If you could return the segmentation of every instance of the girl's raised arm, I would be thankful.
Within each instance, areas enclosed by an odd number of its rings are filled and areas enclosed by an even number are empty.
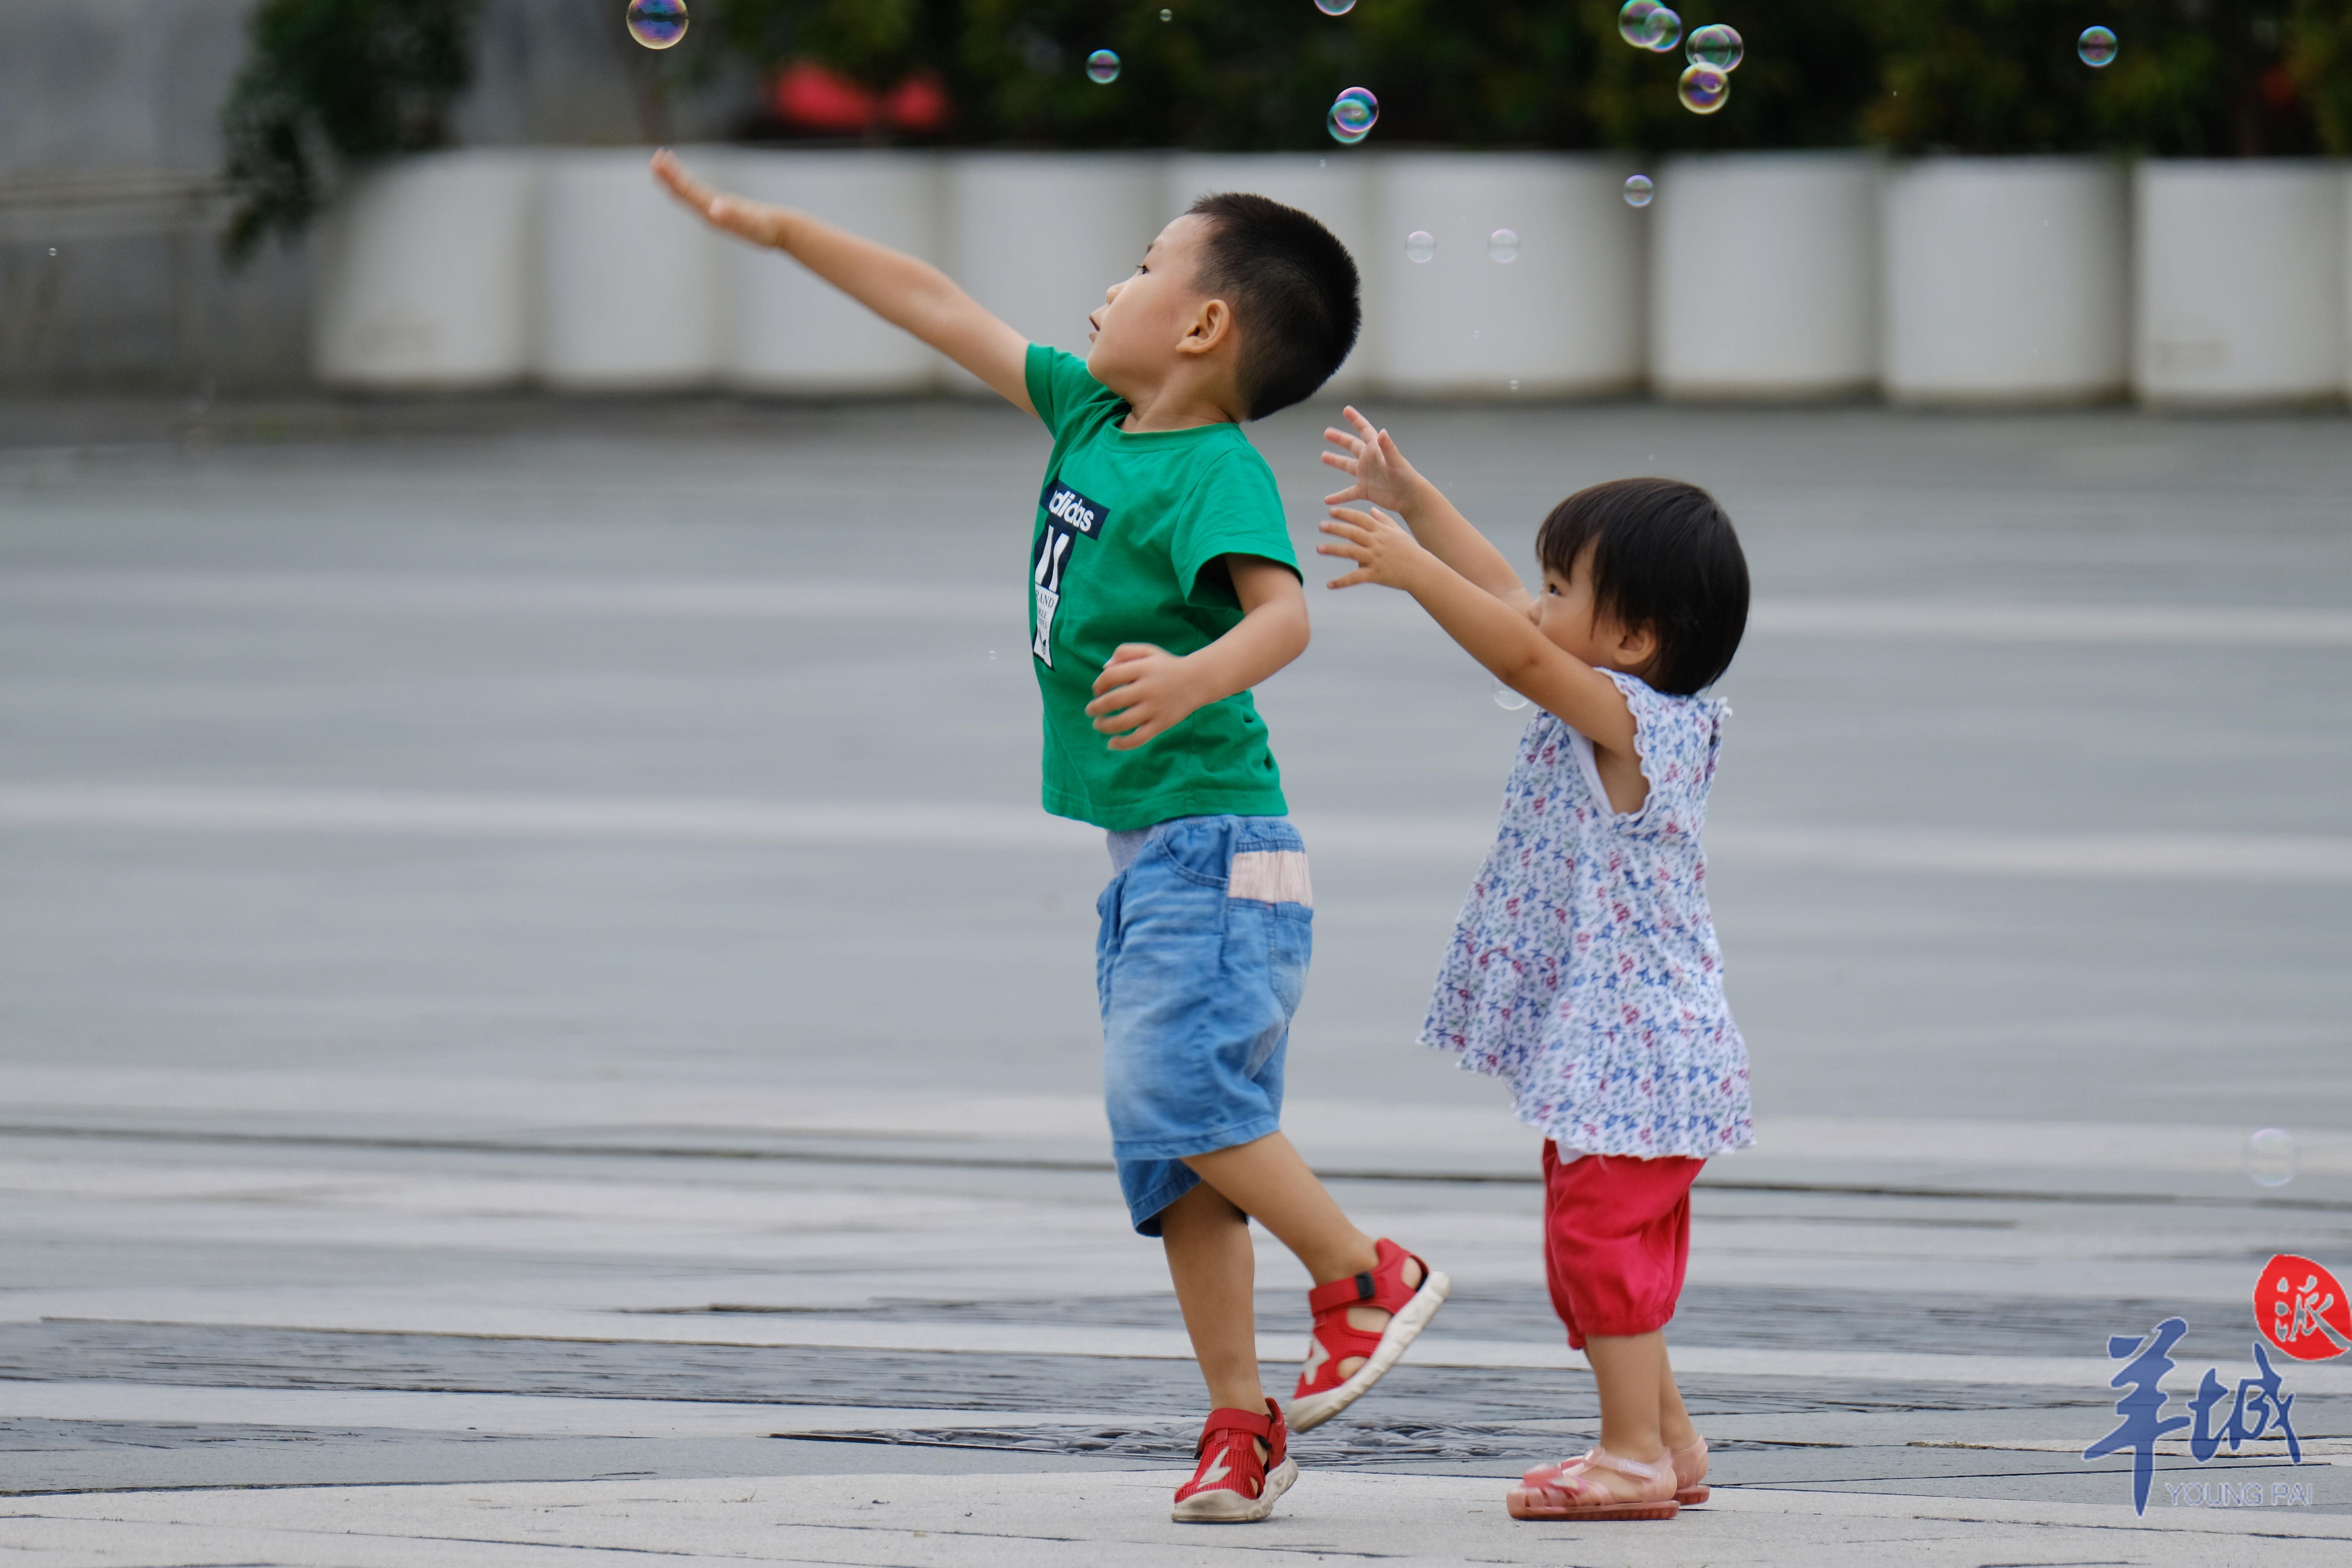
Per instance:
[[[1463,578],[1517,608],[1525,609],[1533,598],[1507,561],[1434,486],[1408,464],[1387,430],[1377,428],[1352,405],[1343,411],[1355,433],[1328,427],[1324,438],[1336,449],[1322,453],[1323,463],[1350,475],[1354,484],[1326,498],[1326,505],[1337,506],[1365,500],[1402,516],[1423,547]]]

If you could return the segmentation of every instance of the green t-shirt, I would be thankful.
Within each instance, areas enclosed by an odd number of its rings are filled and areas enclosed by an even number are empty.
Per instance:
[[[1046,811],[1120,831],[1192,815],[1286,816],[1287,810],[1264,723],[1247,690],[1207,705],[1135,751],[1112,751],[1086,711],[1095,680],[1120,643],[1151,643],[1181,657],[1205,647],[1239,623],[1244,614],[1220,556],[1248,553],[1297,569],[1272,470],[1234,424],[1132,435],[1118,428],[1128,405],[1090,376],[1082,359],[1039,343],[1029,346],[1024,379],[1034,406],[1055,437],[1030,550],[1032,655],[1044,705],[1043,803]]]

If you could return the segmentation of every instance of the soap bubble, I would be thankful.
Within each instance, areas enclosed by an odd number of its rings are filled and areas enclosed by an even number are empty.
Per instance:
[[[1693,64],[1683,73],[1678,85],[1678,94],[1684,106],[1692,112],[1704,115],[1716,113],[1728,101],[1729,74],[1720,68],[1705,64]]]
[[[1645,24],[1645,36],[1642,41],[1643,47],[1654,52],[1671,52],[1681,38],[1682,20],[1677,13],[1660,5],[1648,15]]]
[[[1414,230],[1406,237],[1405,253],[1409,260],[1415,263],[1428,263],[1433,257],[1436,247],[1435,236],[1425,230]]]
[[[2104,26],[2094,26],[2084,30],[2078,38],[2078,55],[2084,63],[2094,68],[2104,68],[2112,62],[2117,53],[2117,38],[2113,30]]]
[[[1352,9],[1357,0],[1316,0],[1317,8],[1327,16],[1336,16],[1345,15]]]
[[[1502,264],[1508,264],[1517,259],[1520,245],[1520,237],[1517,232],[1508,228],[1497,228],[1488,237],[1487,253],[1491,260]]]
[[[1624,183],[1623,191],[1624,198],[1628,205],[1637,208],[1649,205],[1654,196],[1654,184],[1650,176],[1637,174],[1629,177]]]
[[[688,28],[688,16],[684,0],[632,0],[625,11],[625,26],[634,39],[646,48],[660,50],[671,47],[684,37]]]
[[[1720,24],[1703,26],[1695,30],[1689,36],[1685,46],[1686,57],[1691,63],[1715,66],[1727,72],[1736,68],[1744,58],[1744,45],[1739,34],[1732,27]]]
[[[2287,1131],[2267,1127],[2252,1134],[2248,1140],[2245,1153],[2245,1166],[2248,1176],[2257,1184],[2268,1188],[2284,1186],[2293,1180],[2298,1163],[2298,1152],[2294,1139]]]
[[[1507,711],[1515,711],[1528,706],[1529,700],[1527,696],[1506,685],[1497,679],[1492,681],[1492,698],[1496,706]]]
[[[1092,52],[1087,58],[1087,72],[1090,79],[1099,84],[1108,84],[1115,81],[1120,73],[1121,60],[1116,52],[1106,47]]]
[[[1343,90],[1335,100],[1328,114],[1327,127],[1334,139],[1348,145],[1360,142],[1370,132],[1378,118],[1379,107],[1376,97],[1367,89],[1357,87]]]
[[[1661,7],[1656,0],[1629,0],[1620,12],[1619,31],[1625,42],[1636,47],[1649,47],[1649,20]]]
[[[1159,13],[1160,18],[1164,24],[1172,20],[1172,9],[1163,8]]]

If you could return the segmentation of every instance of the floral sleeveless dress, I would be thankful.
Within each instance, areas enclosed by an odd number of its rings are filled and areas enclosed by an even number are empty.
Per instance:
[[[1706,866],[1700,838],[1727,705],[1714,698],[1660,695],[1632,676],[1612,672],[1632,710],[1647,796],[1639,811],[1615,813],[1601,783],[1591,742],[1553,715],[1539,710],[1526,728],[1506,790],[1495,844],[1463,907],[1422,1034],[1423,1044],[1458,1052],[1462,1067],[1510,1081],[1517,1116],[1569,1151],[1615,1155],[1711,1157],[1753,1142],[1748,1052],[1724,997],[1720,953],[1706,895]]]

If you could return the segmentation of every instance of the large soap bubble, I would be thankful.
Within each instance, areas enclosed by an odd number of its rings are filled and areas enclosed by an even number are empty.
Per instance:
[[[1487,253],[1491,260],[1500,264],[1508,264],[1516,261],[1519,254],[1521,242],[1519,235],[1514,230],[1507,227],[1496,229],[1490,234],[1487,245]]]
[[[1087,71],[1090,79],[1099,84],[1108,84],[1116,80],[1120,73],[1122,61],[1116,52],[1107,48],[1094,50],[1087,58]]]
[[[2094,68],[2104,68],[2112,62],[2117,52],[2117,38],[2113,30],[2104,26],[2094,26],[2085,29],[2078,38],[2078,55],[2084,63]]]
[[[1682,34],[1682,20],[1677,13],[1661,5],[1650,13],[1646,20],[1646,34],[1642,46],[1654,52],[1664,53],[1672,51],[1680,41]]]
[[[1744,56],[1744,45],[1739,34],[1730,26],[1719,24],[1702,26],[1691,32],[1685,43],[1686,56],[1690,63],[1711,65],[1727,72],[1737,68]]]
[[[1409,260],[1417,264],[1424,264],[1433,259],[1437,246],[1433,234],[1424,230],[1413,230],[1406,237],[1405,252]]]
[[[1327,128],[1333,138],[1345,145],[1359,142],[1370,132],[1378,119],[1379,106],[1375,95],[1368,89],[1355,87],[1343,90],[1335,100],[1327,118]]]
[[[632,0],[625,10],[625,25],[634,40],[649,49],[667,49],[678,42],[688,31],[688,16],[684,0]]]
[[[1719,67],[1705,64],[1693,64],[1684,71],[1678,84],[1678,95],[1683,105],[1693,113],[1706,115],[1716,113],[1728,101],[1729,74]]]
[[[1636,174],[1626,180],[1623,188],[1624,199],[1628,205],[1637,208],[1645,207],[1653,201],[1654,187],[1654,181],[1649,175]]]
[[[1318,9],[1327,16],[1336,16],[1344,15],[1352,10],[1357,0],[1315,0]]]
[[[2298,1152],[2294,1138],[2284,1129],[2266,1128],[2251,1134],[2244,1155],[2247,1175],[2258,1185],[2273,1188],[2287,1185],[2296,1173]]]

